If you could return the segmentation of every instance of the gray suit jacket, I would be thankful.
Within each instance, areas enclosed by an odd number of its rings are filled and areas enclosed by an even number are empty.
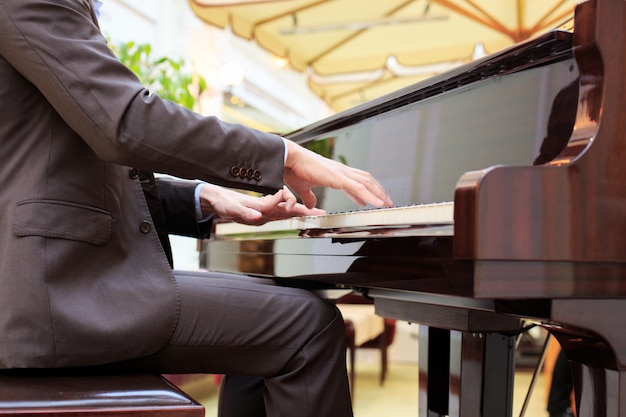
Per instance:
[[[166,342],[176,323],[179,299],[172,272],[157,235],[137,171],[131,167],[263,192],[274,191],[282,186],[284,147],[281,138],[201,116],[163,100],[147,91],[107,48],[106,40],[100,33],[90,0],[1,0],[0,11],[0,368],[80,366],[105,363],[151,354]]]

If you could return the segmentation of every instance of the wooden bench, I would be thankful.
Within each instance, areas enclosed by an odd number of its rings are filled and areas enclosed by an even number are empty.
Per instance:
[[[90,417],[131,415],[135,417],[161,416],[166,417],[204,417],[205,413],[203,406],[158,374],[118,374],[114,375],[0,375],[0,416],[41,417],[73,416]]]

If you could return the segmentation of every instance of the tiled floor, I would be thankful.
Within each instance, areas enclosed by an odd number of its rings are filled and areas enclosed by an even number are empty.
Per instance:
[[[357,379],[355,383],[354,406],[354,417],[417,417],[418,413],[418,370],[416,363],[391,363],[388,372],[388,377],[383,386],[379,385],[379,365],[370,361],[360,362],[357,366]],[[217,389],[208,377],[206,380],[194,382],[192,386],[185,386],[185,391],[205,405],[207,417],[217,417]],[[526,417],[548,417],[545,408],[545,388],[541,374],[537,380],[525,414]],[[528,390],[532,375],[531,370],[517,370],[515,380],[513,417],[518,417]]]

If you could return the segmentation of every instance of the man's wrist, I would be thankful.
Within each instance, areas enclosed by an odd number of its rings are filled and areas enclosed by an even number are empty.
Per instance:
[[[209,215],[205,216],[202,211],[201,198],[200,200],[201,188],[208,184],[203,182],[198,184],[195,188],[194,193],[195,210],[196,216],[196,220],[199,222],[204,222],[209,220],[213,216]]]

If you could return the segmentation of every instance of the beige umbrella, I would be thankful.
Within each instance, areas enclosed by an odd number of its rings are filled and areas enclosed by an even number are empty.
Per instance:
[[[229,28],[234,34],[248,40],[253,40],[260,46],[278,57],[286,59],[291,67],[307,74],[310,87],[334,109],[340,111],[451,68],[477,56],[492,53],[561,25],[571,19],[574,7],[578,0],[276,0],[272,1],[214,0],[188,0],[195,14],[208,23],[223,28]]]

